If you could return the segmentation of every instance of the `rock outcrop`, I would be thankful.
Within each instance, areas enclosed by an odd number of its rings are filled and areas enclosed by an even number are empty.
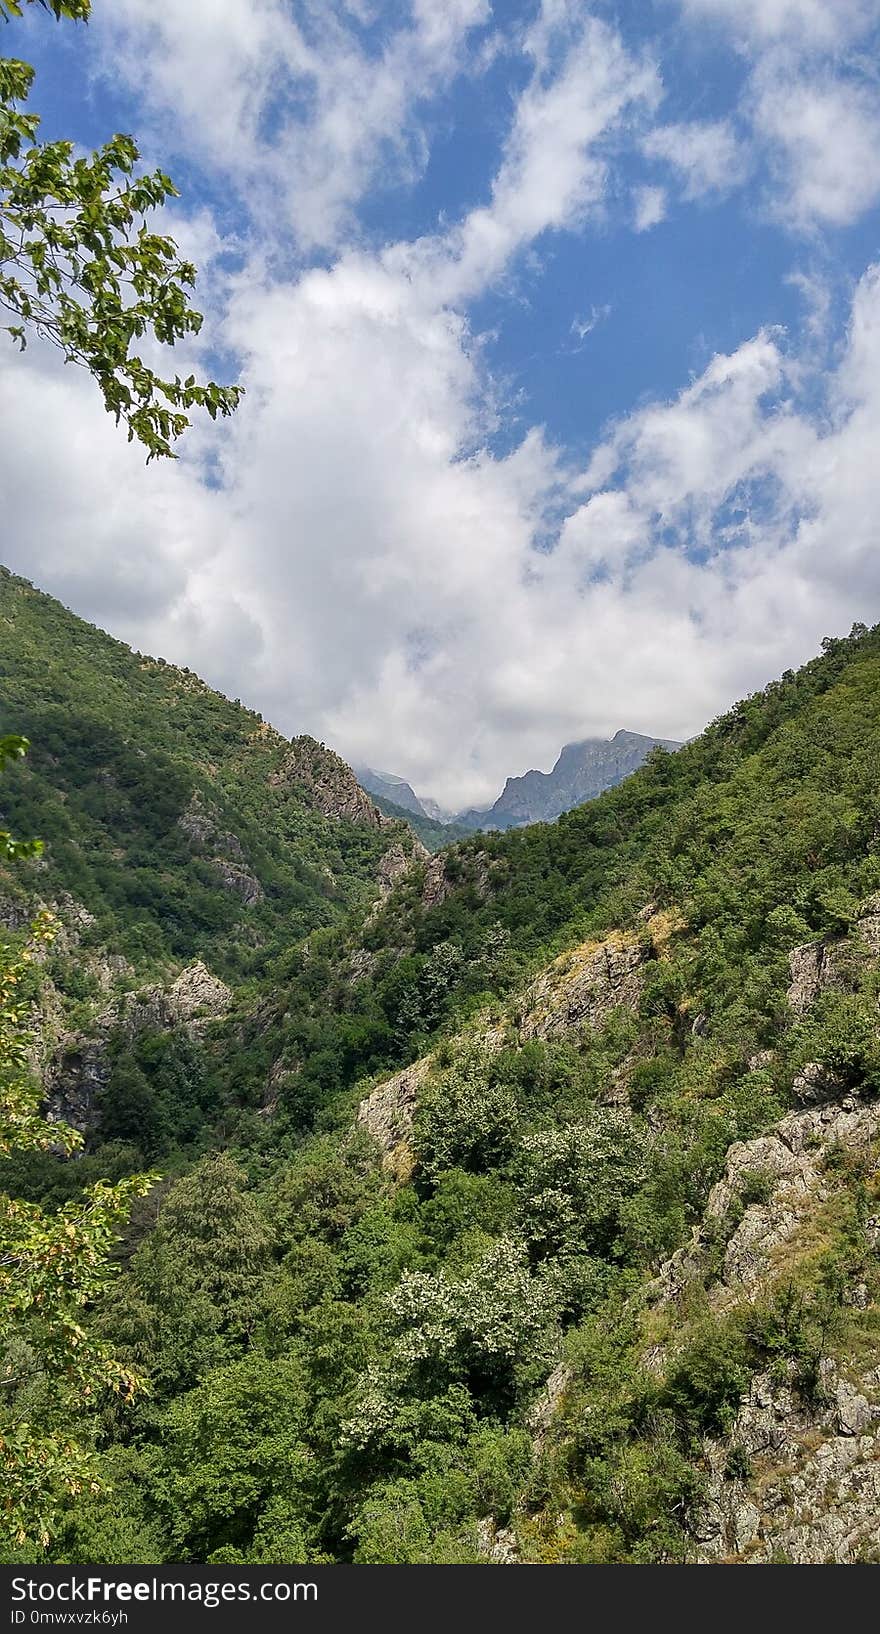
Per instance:
[[[220,856],[210,859],[212,873],[224,889],[239,896],[245,906],[251,906],[263,899],[265,893],[255,874],[245,864],[238,864]]]
[[[652,1297],[666,1302],[680,1298],[695,1279],[703,1278],[716,1228],[736,1210],[745,1209],[726,1244],[721,1272],[709,1289],[710,1306],[722,1310],[758,1288],[771,1274],[778,1251],[792,1238],[803,1222],[830,1194],[833,1183],[825,1169],[825,1156],[836,1145],[852,1151],[865,1150],[880,1134],[880,1102],[848,1095],[842,1100],[788,1114],[766,1135],[730,1147],[723,1176],[710,1192],[702,1225],[695,1229],[691,1241],[668,1261],[652,1285]],[[756,1189],[761,1200],[746,1201]]]
[[[407,872],[414,862],[428,857],[428,852],[415,837],[412,846],[409,850],[401,843],[392,844],[380,860],[378,871],[378,879],[380,899],[387,897],[401,877]]]
[[[708,1498],[693,1524],[697,1540],[696,1560],[705,1562],[740,1561],[751,1563],[848,1564],[877,1557],[880,1547],[880,1368],[869,1369],[855,1386],[829,1357],[820,1363],[817,1400],[807,1407],[792,1380],[761,1373],[753,1381],[728,1438],[707,1444]]]
[[[443,852],[431,857],[427,864],[422,892],[422,903],[428,911],[440,905],[457,889],[469,886],[481,901],[488,895],[490,887],[490,860],[484,852],[480,851],[469,856],[463,865],[461,857],[456,858],[457,868],[454,879],[447,872],[447,857]]]
[[[422,896],[423,905],[429,910],[442,904],[452,893],[455,887],[446,872],[446,860],[442,853],[431,858],[426,867]]]
[[[95,1019],[93,1033],[64,1033],[42,1068],[48,1115],[52,1120],[66,1122],[86,1134],[100,1123],[100,1102],[111,1077],[107,1044],[112,1031],[119,1026],[130,1039],[147,1030],[167,1031],[179,1025],[194,1038],[201,1037],[210,1023],[225,1014],[232,1004],[232,991],[199,960],[182,971],[170,987],[153,986],[134,993],[117,994]]]
[[[531,985],[525,996],[519,1036],[524,1040],[557,1038],[586,1027],[597,1028],[613,1010],[622,1006],[632,1009],[637,1008],[642,986],[642,971],[647,955],[644,945],[634,936],[616,933],[601,942],[587,942],[558,959]]]
[[[223,888],[239,896],[245,906],[252,906],[264,897],[263,887],[247,861],[242,843],[237,835],[220,827],[217,813],[205,804],[200,794],[196,792],[178,819],[178,824],[196,850],[205,853],[213,874]]]
[[[817,1383],[806,1395],[792,1362],[753,1377],[728,1435],[703,1445],[708,1495],[690,1521],[697,1562],[844,1564],[878,1559],[880,1536],[880,1373],[873,1360],[843,1364],[827,1355],[819,1362]],[[662,1303],[688,1301],[690,1286],[706,1281],[708,1247],[715,1229],[731,1218],[738,1221],[726,1244],[720,1272],[707,1286],[709,1308],[722,1312],[752,1302],[777,1280],[797,1243],[808,1243],[817,1217],[839,1182],[825,1160],[833,1149],[865,1158],[880,1137],[880,1102],[851,1096],[788,1114],[766,1135],[730,1148],[724,1175],[710,1193],[703,1223],[690,1244],[669,1261],[651,1290]],[[880,1243],[880,1220],[867,1218],[862,1226],[868,1251]],[[858,1284],[848,1292],[854,1308],[867,1308],[868,1285]],[[653,1371],[664,1364],[668,1346],[645,1357]],[[746,1201],[758,1189],[760,1200]]]
[[[46,1097],[46,1115],[50,1121],[68,1124],[85,1136],[98,1125],[100,1115],[100,1101],[109,1081],[110,1071],[105,1040],[71,1032],[62,1037],[56,1050],[46,1066],[43,1080]]]
[[[376,1087],[360,1104],[357,1115],[358,1126],[364,1129],[376,1140],[383,1152],[385,1165],[391,1168],[395,1151],[411,1138],[418,1090],[430,1073],[434,1064],[433,1057],[429,1056],[420,1059]]]
[[[803,1014],[823,992],[847,986],[859,963],[866,956],[880,956],[880,893],[864,902],[850,938],[807,943],[793,949],[789,955],[791,982],[787,992],[788,1005],[797,1014]]]
[[[270,778],[270,785],[280,788],[295,785],[306,793],[312,805],[325,817],[375,829],[393,827],[393,820],[382,814],[359,783],[350,767],[338,755],[309,737],[303,736],[293,740],[281,766]]]
[[[229,987],[218,977],[210,971],[203,961],[199,960],[181,972],[167,993],[167,1011],[170,1021],[186,1025],[196,1025],[219,1018],[227,1012],[231,1005],[233,996]]]
[[[822,942],[813,942],[794,948],[789,955],[791,983],[787,991],[788,1004],[795,1013],[802,1014],[812,1005],[822,992],[837,985],[838,977],[834,949]]]

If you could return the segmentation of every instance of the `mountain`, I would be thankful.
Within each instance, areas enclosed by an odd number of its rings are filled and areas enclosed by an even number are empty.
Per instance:
[[[437,816],[441,809],[433,801],[420,801],[406,781],[391,774],[377,772],[369,768],[359,767],[355,772],[361,787],[370,794],[378,809],[389,818],[406,823],[420,842],[432,853],[464,837],[471,830],[465,826],[458,826],[445,814]]]
[[[7,1362],[3,1436],[22,1422],[91,1450],[89,1484],[39,1510],[50,1544],[8,1542],[14,1563],[423,1564],[876,1563],[880,1520],[880,628],[825,642],[821,656],[738,704],[675,754],[651,756],[623,782],[550,821],[472,836],[431,856],[376,807],[340,760],[309,738],[288,741],[190,675],[133,654],[9,575],[0,580],[0,727],[28,731],[34,748],[0,783],[3,826],[47,837],[44,857],[2,863],[0,915],[10,941],[26,939],[28,913],[44,904],[59,921],[55,943],[30,949],[31,1060],[52,1115],[79,1123],[85,1152],[17,1151],[0,1163],[0,1190],[16,1201],[77,1209],[88,1186],[150,1166],[162,1177],[125,1227],[112,1292],[75,1320],[151,1384],[135,1404],[67,1395],[56,1423],[39,1326]]]
[[[3,568],[0,572],[0,733],[22,733],[34,744],[28,760],[7,771],[0,793],[4,825],[21,834],[38,833],[47,844],[39,875],[43,893],[65,893],[86,904],[98,934],[135,962],[160,963],[203,955],[228,978],[258,970],[278,948],[340,920],[358,902],[369,903],[378,891],[383,860],[394,845],[413,850],[410,830],[383,817],[340,759],[308,737],[287,741],[260,717],[214,692],[190,671],[132,652]]]
[[[371,797],[379,810],[389,818],[406,823],[418,840],[431,854],[466,837],[473,830],[448,821],[437,821],[425,813],[419,814],[408,808],[402,807],[374,792]]]
[[[373,796],[377,796],[392,804],[400,810],[424,818],[430,815],[425,807],[405,780],[394,775],[376,771],[367,767],[355,767],[355,774],[362,787]]]
[[[455,823],[455,813],[442,806],[436,800],[422,795],[420,802],[427,815],[433,820],[442,824],[448,825]]]
[[[469,810],[458,815],[455,821],[468,828],[505,830],[535,822],[554,820],[564,812],[584,803],[620,783],[641,765],[652,750],[660,748],[671,753],[681,748],[680,743],[619,730],[611,740],[587,739],[564,746],[552,771],[546,774],[533,769],[522,776],[508,778],[502,793],[491,808]]]

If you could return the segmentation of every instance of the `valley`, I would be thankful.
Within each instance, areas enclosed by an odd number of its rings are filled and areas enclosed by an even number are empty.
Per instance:
[[[152,1175],[121,1226],[112,1285],[84,1309],[86,1329],[147,1383],[135,1400],[56,1398],[49,1387],[35,1318],[15,1342],[22,1361],[8,1410],[30,1425],[75,1436],[95,1475],[89,1494],[49,1493],[47,1534],[9,1541],[8,1561],[481,1563],[872,1562],[880,1516],[880,1263],[877,1256],[880,943],[880,632],[861,628],[731,710],[684,747],[652,753],[623,782],[548,822],[467,836],[431,855],[403,820],[382,813],[335,754],[310,738],[287,739],[186,672],[131,652],[13,575],[0,578],[0,730],[29,738],[30,754],[2,771],[2,827],[44,839],[43,854],[3,861],[0,894],[7,946],[27,948],[34,914],[52,916],[51,940],[31,946],[27,991],[30,1064],[49,1117],[81,1131],[82,1151],[14,1150],[2,1160],[2,1187],[16,1208],[76,1209],[92,1187]]]

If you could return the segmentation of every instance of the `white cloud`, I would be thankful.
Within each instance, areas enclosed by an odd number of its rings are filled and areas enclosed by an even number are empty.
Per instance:
[[[679,0],[682,10],[694,20],[717,22],[730,29],[739,40],[759,47],[781,39],[793,39],[800,45],[832,47],[856,38],[880,18],[880,7],[875,0]]]
[[[827,346],[831,333],[831,324],[833,295],[828,279],[819,272],[797,269],[787,276],[785,282],[799,291],[805,306],[805,329],[811,340],[821,346]]]
[[[608,303],[600,307],[593,306],[588,314],[583,316],[575,316],[570,327],[570,334],[582,343],[594,332],[596,328],[610,316],[612,308]]]
[[[748,67],[737,113],[749,128],[756,157],[762,156],[770,177],[765,202],[770,213],[793,229],[809,233],[827,226],[847,226],[861,217],[880,199],[880,92],[873,66],[880,20],[880,0],[699,0],[679,0],[685,20],[693,24],[716,23],[729,33],[732,43],[744,52]],[[724,188],[726,172],[734,185],[743,179],[743,158],[717,125],[701,127],[718,134],[717,148],[707,139],[703,169],[708,188]],[[688,147],[682,139],[676,155],[676,134],[700,126],[651,131],[644,146],[652,156],[666,158],[688,173]],[[699,142],[690,155],[692,197],[701,190]]]
[[[248,346],[253,390],[225,442],[226,492],[209,494],[187,466],[144,473],[73,372],[43,378],[35,356],[7,370],[3,487],[14,522],[12,565],[25,568],[39,551],[42,580],[144,647],[161,649],[251,700],[288,730],[310,729],[357,760],[389,766],[453,805],[491,797],[509,772],[549,762],[563,740],[620,726],[684,737],[737,695],[814,650],[822,633],[844,629],[880,598],[873,520],[880,506],[880,275],[868,275],[857,292],[849,341],[825,413],[814,417],[792,399],[801,360],[790,366],[781,335],[766,333],[719,358],[673,400],[641,408],[617,427],[576,482],[538,432],[505,459],[471,452],[482,396],[480,362],[460,319],[424,304],[422,291],[354,254],[332,272],[314,273],[294,289],[242,288],[232,318]],[[535,549],[562,503],[569,512],[554,550]],[[132,607],[131,586],[147,549],[150,563],[140,609]],[[38,476],[29,428],[38,412],[45,429]]]
[[[656,186],[643,186],[636,190],[635,196],[634,229],[640,233],[649,230],[664,220],[667,212],[667,197],[664,189]]]
[[[725,120],[710,122],[687,122],[657,126],[646,135],[642,143],[642,150],[650,159],[664,161],[681,177],[683,196],[689,200],[695,200],[712,194],[719,195],[742,184],[748,169],[748,161],[730,121]]]
[[[295,9],[282,0],[187,0],[185,5],[157,6],[150,0],[115,0],[110,8],[96,10],[95,20],[107,72],[126,83],[153,110],[164,149],[182,148],[212,171],[231,177],[250,210],[262,223],[291,227],[305,250],[334,245],[352,226],[352,208],[372,183],[410,180],[422,169],[428,152],[415,113],[470,64],[478,68],[481,58],[467,49],[474,32],[490,20],[489,0],[412,1],[409,18],[387,33],[380,47],[367,48],[356,25],[371,18],[340,0],[309,0]]]
[[[488,201],[445,230],[372,253],[354,243],[295,279],[279,277],[268,249],[222,283],[222,242],[204,216],[182,226],[207,264],[214,339],[241,357],[248,394],[232,423],[191,437],[179,466],[145,468],[100,409],[91,382],[33,348],[22,360],[0,351],[1,474],[8,562],[137,645],[189,664],[290,731],[311,730],[357,761],[388,767],[452,806],[491,799],[508,773],[551,762],[562,741],[621,726],[684,737],[724,706],[878,603],[880,576],[872,522],[880,507],[880,280],[872,273],[859,286],[848,346],[820,411],[810,352],[792,357],[785,336],[766,330],[711,364],[668,401],[644,404],[611,429],[582,471],[533,426],[505,458],[489,452],[490,433],[505,412],[467,319],[468,301],[500,280],[548,232],[581,228],[623,195],[643,229],[663,217],[664,189],[617,187],[612,165],[619,143],[637,147],[659,94],[657,72],[578,4],[545,0],[521,43],[533,71],[517,100]],[[395,175],[419,147],[411,109],[453,66],[481,6],[419,4],[388,41],[395,62],[420,60],[393,97],[380,66],[374,86],[343,84],[330,57],[364,51],[342,8],[321,8],[328,34],[317,48],[276,0],[233,1],[196,0],[178,9],[117,0],[128,50],[140,50],[147,92],[157,108],[172,105],[221,172],[279,187],[303,241],[332,241],[383,156],[387,110]],[[694,126],[663,127],[686,186],[706,185],[716,147],[694,159]],[[807,182],[786,169],[801,221],[827,210],[819,153]],[[337,158],[339,177],[306,167],[299,193],[294,161],[311,129]],[[290,86],[310,86],[301,132],[291,130]],[[789,165],[787,129],[772,127],[762,138]],[[802,86],[805,70],[773,56],[786,87]],[[203,482],[209,449],[220,463],[222,490]],[[286,120],[283,143],[266,137],[273,116]],[[821,338],[824,316],[817,300],[810,344]],[[764,80],[749,79],[758,121]],[[351,137],[363,113],[363,154]]]
[[[656,104],[661,92],[656,68],[651,62],[633,57],[624,47],[618,34],[597,19],[581,13],[578,27],[572,28],[572,7],[545,0],[540,10],[538,38],[526,41],[536,68],[518,100],[489,203],[472,210],[457,228],[441,236],[397,248],[388,259],[398,266],[433,278],[437,301],[461,303],[477,294],[505,269],[517,252],[550,230],[577,229],[604,207],[608,163],[602,146],[628,119],[635,120]],[[549,41],[565,44],[561,62],[548,60]]]
[[[775,171],[774,206],[777,213],[797,226],[808,227],[816,223],[843,227],[857,220],[880,199],[880,101],[876,87],[829,76],[791,77],[771,64],[756,76],[754,122],[758,136],[770,145],[771,163]]]

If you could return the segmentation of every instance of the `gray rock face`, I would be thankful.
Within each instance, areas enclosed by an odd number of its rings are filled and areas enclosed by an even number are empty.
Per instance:
[[[833,955],[825,943],[815,942],[794,948],[789,955],[789,964],[792,981],[787,992],[788,1005],[798,1014],[804,1013],[822,992],[836,984],[835,964]]]
[[[222,857],[211,858],[211,869],[223,888],[239,896],[246,906],[251,906],[263,899],[265,893],[255,874],[245,864],[237,864]]]
[[[520,1029],[522,1040],[558,1038],[584,1027],[598,1027],[614,1009],[622,1006],[633,1009],[638,1005],[642,984],[642,967],[648,955],[637,939],[617,934],[600,943],[588,943],[557,960],[538,978],[525,995],[525,1010]]]
[[[572,1380],[571,1369],[567,1363],[561,1361],[550,1375],[542,1392],[533,1406],[528,1416],[528,1426],[531,1432],[536,1455],[542,1451],[561,1401]]]
[[[880,956],[880,892],[863,904],[862,910],[856,926],[856,932],[858,937],[873,955]]]
[[[428,812],[411,787],[405,780],[394,775],[377,771],[370,767],[358,766],[355,770],[359,783],[368,793],[385,799],[401,809],[422,817],[429,817]]]
[[[104,1012],[95,1018],[95,1032],[91,1037],[80,1033],[63,1035],[42,1069],[48,1115],[52,1120],[65,1122],[85,1133],[97,1127],[100,1120],[100,1102],[110,1077],[107,1049],[108,1035],[119,1025],[131,1039],[146,1029],[165,1030],[182,1025],[197,1039],[211,1022],[226,1013],[232,1002],[232,991],[200,961],[182,971],[168,990],[158,986],[113,998]]]
[[[418,1091],[432,1069],[433,1057],[424,1057],[376,1087],[360,1104],[357,1116],[358,1125],[372,1135],[387,1157],[411,1136]]]
[[[842,1101],[788,1114],[771,1133],[748,1142],[733,1144],[728,1153],[724,1176],[710,1191],[702,1227],[695,1228],[691,1241],[668,1261],[652,1285],[652,1296],[663,1301],[678,1299],[704,1270],[707,1258],[708,1227],[725,1218],[747,1190],[750,1180],[759,1175],[769,1191],[765,1201],[751,1203],[727,1242],[721,1276],[709,1290],[710,1305],[719,1310],[759,1287],[769,1277],[775,1252],[792,1237],[806,1216],[830,1194],[831,1183],[824,1169],[824,1157],[831,1146],[840,1144],[854,1151],[865,1150],[880,1133],[880,1104],[848,1096]]]
[[[470,810],[455,817],[454,822],[474,828],[505,829],[540,821],[553,821],[564,812],[582,804],[621,782],[639,767],[653,749],[658,747],[673,752],[681,747],[680,743],[621,730],[611,740],[589,739],[565,745],[551,773],[532,770],[522,776],[509,778],[501,795],[489,810]]]
[[[100,1100],[109,1080],[110,1068],[106,1058],[106,1040],[99,1038],[90,1038],[80,1034],[66,1034],[45,1070],[46,1114],[50,1121],[64,1123],[86,1135],[97,1126],[100,1115]]]
[[[378,878],[380,897],[383,898],[390,894],[398,880],[408,871],[414,861],[422,857],[427,858],[428,853],[416,839],[412,849],[408,851],[402,844],[394,844],[385,852],[379,863]]]
[[[188,805],[178,818],[178,824],[189,840],[196,845],[216,852],[224,856],[239,859],[245,857],[242,844],[236,835],[219,827],[217,813],[205,805],[199,793],[194,793]]]
[[[840,1092],[841,1085],[825,1064],[820,1062],[809,1062],[795,1077],[792,1083],[792,1093],[798,1102],[805,1105],[825,1102]]]
[[[808,1401],[797,1387],[795,1364],[754,1377],[728,1436],[703,1445],[709,1485],[706,1502],[690,1520],[697,1562],[845,1564],[876,1556],[880,1531],[880,1367],[848,1363],[848,1375],[827,1355],[819,1365],[818,1388]],[[709,1195],[704,1224],[688,1246],[667,1263],[651,1290],[663,1302],[687,1296],[689,1282],[706,1274],[703,1244],[760,1173],[767,1200],[749,1204],[727,1244],[720,1277],[708,1290],[710,1308],[719,1310],[754,1299],[774,1277],[778,1251],[815,1218],[816,1209],[833,1193],[835,1182],[824,1161],[832,1146],[867,1154],[880,1136],[880,1102],[849,1097],[787,1114],[768,1135],[731,1147],[724,1175]],[[852,1289],[851,1303],[863,1309],[869,1292],[863,1283]],[[655,1369],[667,1359],[662,1347],[646,1360]],[[863,1224],[867,1245],[878,1222]]]
[[[184,811],[178,819],[178,824],[197,851],[209,853],[208,860],[212,871],[223,888],[239,896],[246,906],[250,906],[264,898],[264,891],[258,879],[247,862],[242,844],[237,836],[219,826],[217,814],[206,806],[199,794],[195,793]]]
[[[792,981],[787,994],[788,1004],[798,1014],[803,1014],[823,992],[847,986],[861,956],[880,956],[880,893],[864,903],[850,938],[823,942],[813,942],[794,948],[788,956]]]
[[[201,960],[183,970],[169,989],[167,997],[168,1012],[171,1020],[185,1024],[205,1020],[217,1019],[228,1011],[232,1002],[232,992],[222,980],[211,972]]]
[[[756,1565],[781,1560],[796,1564],[850,1564],[876,1548],[880,1535],[880,1370],[874,1368],[864,1379],[865,1394],[840,1374],[832,1358],[820,1363],[820,1403],[807,1409],[793,1384],[764,1373],[754,1379],[728,1439],[705,1445],[709,1477],[708,1501],[693,1525],[698,1541],[697,1559],[707,1562],[743,1560]],[[731,1452],[740,1454],[738,1461],[763,1470],[759,1491],[750,1476],[731,1477]]]
[[[477,1523],[477,1539],[480,1551],[487,1561],[496,1565],[512,1565],[519,1564],[519,1549],[515,1533],[512,1528],[499,1527],[491,1517],[483,1517]]]
[[[422,898],[425,907],[430,909],[440,905],[452,893],[454,886],[446,875],[445,858],[441,853],[430,859],[426,867]]]
[[[349,959],[346,973],[348,981],[355,984],[369,977],[375,967],[377,961],[375,953],[363,948],[359,948],[352,953]]]
[[[358,782],[353,771],[340,757],[305,735],[293,740],[281,768],[270,777],[270,785],[280,788],[295,784],[305,791],[315,808],[323,815],[335,821],[345,821],[361,826],[377,829],[391,826],[392,820],[382,814]]]

